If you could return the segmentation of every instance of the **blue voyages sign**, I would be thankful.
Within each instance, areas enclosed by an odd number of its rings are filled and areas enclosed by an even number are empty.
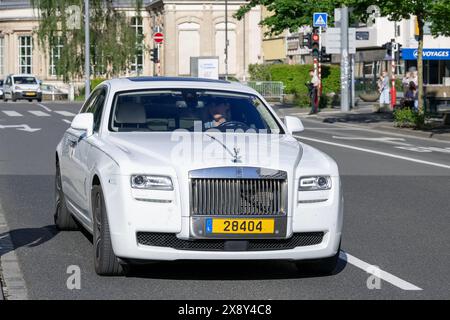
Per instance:
[[[450,49],[435,49],[425,48],[427,49],[423,49],[423,59],[426,60],[450,60]],[[402,59],[405,60],[417,60],[418,53],[418,49],[414,48],[403,48],[402,51]]]

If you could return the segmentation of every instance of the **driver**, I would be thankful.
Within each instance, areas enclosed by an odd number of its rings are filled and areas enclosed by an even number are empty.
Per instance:
[[[215,103],[214,102],[208,105],[208,114],[211,119],[210,121],[206,121],[204,125],[205,129],[214,128],[219,126],[224,123],[228,121],[230,121],[230,107],[228,103],[223,102]]]

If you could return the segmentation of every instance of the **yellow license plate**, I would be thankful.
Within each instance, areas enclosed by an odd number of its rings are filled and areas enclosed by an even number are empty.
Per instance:
[[[206,233],[215,234],[274,234],[274,219],[237,219],[215,218],[206,219]]]
[[[37,94],[33,92],[26,92],[25,95],[28,96],[34,96]]]

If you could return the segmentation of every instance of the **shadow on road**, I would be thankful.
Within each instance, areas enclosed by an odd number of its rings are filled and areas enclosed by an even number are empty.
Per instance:
[[[54,225],[48,225],[43,227],[37,228],[22,228],[8,231],[10,232],[0,234],[0,257],[6,254],[11,251],[24,247],[30,248],[38,246],[48,241],[54,237],[59,232]],[[1,243],[6,243],[6,239],[9,235],[11,239],[13,244],[13,248],[6,246],[2,246]]]
[[[324,275],[309,271],[298,269],[293,263],[286,261],[247,261],[187,261],[165,262],[156,262],[152,264],[133,266],[132,270],[127,273],[127,277],[155,279],[178,280],[215,280],[219,281],[260,280],[291,279],[305,278],[324,277]],[[346,262],[340,259],[338,265],[332,275],[336,275],[343,271],[346,266]]]

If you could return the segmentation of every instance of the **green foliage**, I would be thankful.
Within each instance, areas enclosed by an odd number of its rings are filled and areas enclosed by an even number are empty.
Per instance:
[[[104,78],[95,78],[90,81],[90,85],[91,91],[96,88],[99,84],[108,79]]]
[[[284,94],[295,94],[295,104],[302,106],[308,106],[309,102],[308,89],[306,85],[311,79],[310,78],[309,71],[314,67],[311,65],[292,65],[282,64],[260,65],[249,65],[249,71],[250,77],[252,81],[281,81],[284,85]],[[340,92],[340,67],[333,65],[322,65],[322,83],[323,103],[331,104],[331,99],[325,96],[328,94]]]
[[[394,125],[399,127],[420,128],[424,125],[424,116],[422,113],[418,113],[411,109],[407,108],[402,108],[404,109],[398,109],[394,110],[393,114],[394,118]]]
[[[240,8],[234,16],[238,19],[242,19],[247,12],[257,5],[264,5],[273,15],[266,17],[261,21],[261,25],[267,26],[269,29],[269,34],[279,34],[288,29],[294,32],[297,32],[298,27],[305,25],[312,25],[313,12],[326,12],[330,14],[330,24],[332,21],[333,13],[338,1],[330,0],[323,0],[319,1],[313,0],[251,0]]]
[[[85,39],[84,18],[84,0],[31,0],[33,7],[39,10],[40,20],[39,26],[36,31],[40,44],[47,56],[51,54],[50,49],[57,44],[62,44],[61,56],[58,60],[56,66],[57,75],[67,82],[83,76],[84,70],[85,49],[84,44]],[[91,44],[90,55],[94,74],[108,76],[106,77],[116,76],[126,71],[142,40],[140,36],[136,36],[135,30],[130,27],[130,21],[123,11],[119,11],[114,8],[113,0],[90,0],[90,40]],[[76,13],[69,8],[79,8],[81,16],[81,23],[74,28],[72,21]],[[142,0],[135,0],[138,17],[142,8]]]

